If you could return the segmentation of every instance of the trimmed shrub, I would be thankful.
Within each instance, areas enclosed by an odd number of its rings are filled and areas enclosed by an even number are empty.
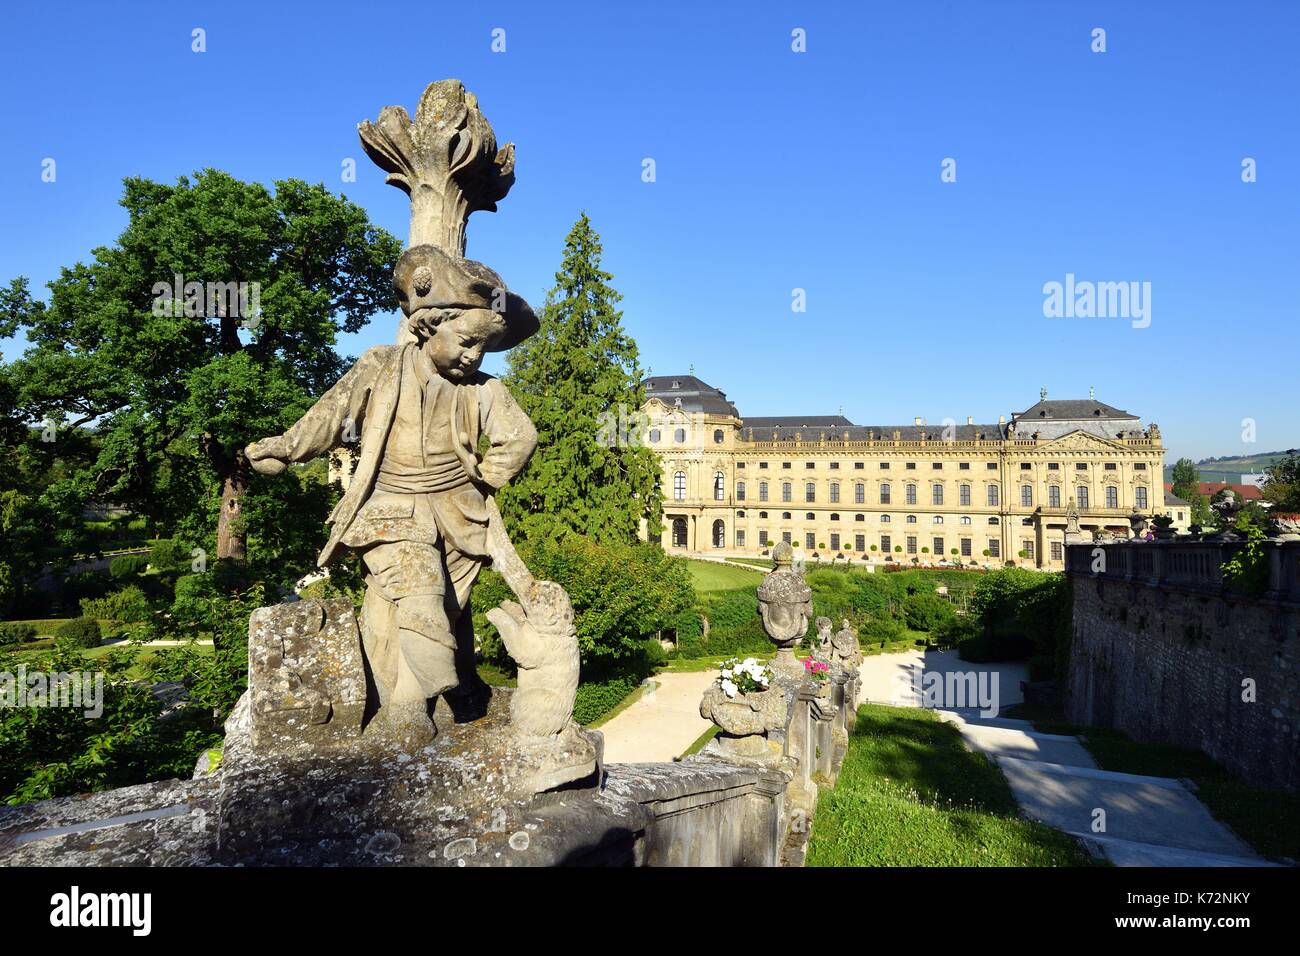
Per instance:
[[[55,641],[66,646],[88,649],[98,647],[102,640],[102,632],[98,621],[90,617],[80,617],[65,622],[58,627],[55,633]]]
[[[149,555],[131,554],[129,555],[122,555],[113,559],[110,564],[109,571],[112,578],[119,579],[130,577],[144,572],[149,564]]]
[[[148,620],[151,614],[151,609],[144,591],[136,585],[130,585],[100,599],[82,599],[81,604],[81,611],[84,617],[104,619],[120,622],[138,622]]]
[[[0,623],[0,646],[6,646],[18,644],[35,640],[37,633],[36,627],[30,623],[22,622],[12,622],[8,623]]]
[[[182,542],[172,539],[159,539],[152,542],[148,559],[148,564],[157,569],[189,568],[192,560],[190,548]]]
[[[906,640],[908,636],[903,626],[891,618],[876,618],[865,623],[859,630],[859,637],[860,643],[875,644],[886,644]]]
[[[580,683],[577,689],[573,711],[574,720],[581,725],[586,725],[598,719],[614,708],[642,682],[637,677],[626,676],[605,681]]]
[[[914,630],[932,632],[945,622],[955,617],[955,612],[947,601],[931,593],[917,593],[908,595],[903,604],[903,615],[908,627]]]
[[[940,649],[947,649],[955,647],[968,638],[976,636],[979,632],[978,624],[969,617],[959,617],[954,615],[940,622],[936,628],[930,632],[931,638],[936,647]]]

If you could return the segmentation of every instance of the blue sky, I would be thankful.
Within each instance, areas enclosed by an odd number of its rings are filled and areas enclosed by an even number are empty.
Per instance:
[[[1300,58],[1294,54],[1300,3],[1159,2],[655,3],[310,3],[8,4],[1,34],[0,281],[26,274],[38,286],[121,231],[120,179],[135,174],[166,181],[209,165],[263,183],[288,176],[323,182],[364,206],[375,221],[406,238],[407,201],[361,153],[354,126],[390,103],[413,108],[426,83],[454,75],[476,93],[500,140],[518,144],[518,181],[498,212],[471,218],[468,249],[538,307],[552,282],[566,232],[582,208],[593,218],[644,364],[660,375],[693,369],[752,415],[843,412],[859,424],[990,419],[1029,407],[1044,385],[1055,398],[1096,396],[1160,424],[1172,457],[1239,454],[1300,445],[1296,364],[1300,305]],[[1122,318],[1045,318],[1043,285],[1072,273],[1080,280],[1151,282],[1150,327]],[[393,338],[394,318],[385,316],[340,344],[351,354]],[[357,183],[341,183],[342,160],[357,159]],[[206,30],[207,53],[191,52],[193,28]],[[57,181],[41,182],[43,158],[57,160]],[[791,51],[792,29],[806,30],[807,53]],[[1257,182],[1241,182],[1244,158],[1257,161]],[[791,311],[794,288],[806,289],[807,312]],[[941,182],[943,159],[956,159],[956,182]],[[505,29],[506,52],[491,52],[493,28]],[[1095,27],[1106,30],[1106,53],[1091,52]],[[644,158],[656,160],[656,182],[641,181]],[[1256,421],[1256,442],[1241,441],[1244,418]]]

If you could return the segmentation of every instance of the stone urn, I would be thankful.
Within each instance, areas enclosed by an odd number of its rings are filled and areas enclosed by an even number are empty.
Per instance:
[[[773,549],[774,568],[764,579],[756,591],[764,630],[779,651],[771,667],[785,677],[797,680],[803,679],[803,667],[794,656],[793,648],[806,634],[813,611],[811,600],[812,593],[802,574],[791,567],[793,550],[787,542],[781,541]]]
[[[1153,532],[1156,540],[1173,540],[1177,538],[1177,531],[1173,528],[1171,519],[1166,519],[1163,523],[1160,519],[1156,519],[1154,523]]]
[[[1294,513],[1279,513],[1269,515],[1270,537],[1280,541],[1300,541],[1300,514]]]
[[[789,701],[783,688],[775,683],[766,690],[744,693],[738,691],[732,698],[716,683],[706,690],[701,700],[700,715],[718,725],[720,732],[709,745],[725,755],[753,758],[768,764],[780,761],[784,745],[780,735],[773,736],[774,732],[784,731],[788,715]]]
[[[1142,540],[1145,534],[1148,518],[1140,513],[1135,507],[1128,517],[1133,540]]]

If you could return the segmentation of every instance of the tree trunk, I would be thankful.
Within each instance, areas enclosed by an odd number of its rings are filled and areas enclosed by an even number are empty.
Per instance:
[[[221,502],[217,531],[217,559],[232,558],[243,562],[247,556],[246,534],[242,519],[242,500],[248,485],[248,469],[240,454],[235,461],[229,462],[227,468],[218,470],[222,483]]]

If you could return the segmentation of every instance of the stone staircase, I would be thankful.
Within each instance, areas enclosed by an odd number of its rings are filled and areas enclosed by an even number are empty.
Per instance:
[[[1211,814],[1182,780],[1100,770],[1078,737],[1037,733],[1029,721],[996,717],[986,718],[971,710],[937,710],[938,717],[955,725],[969,748],[987,755],[999,766],[1026,815],[1081,839],[1092,853],[1119,866],[1196,867],[1271,866]],[[1098,811],[1104,811],[1104,830],[1094,831],[1094,821],[1102,819]]]

